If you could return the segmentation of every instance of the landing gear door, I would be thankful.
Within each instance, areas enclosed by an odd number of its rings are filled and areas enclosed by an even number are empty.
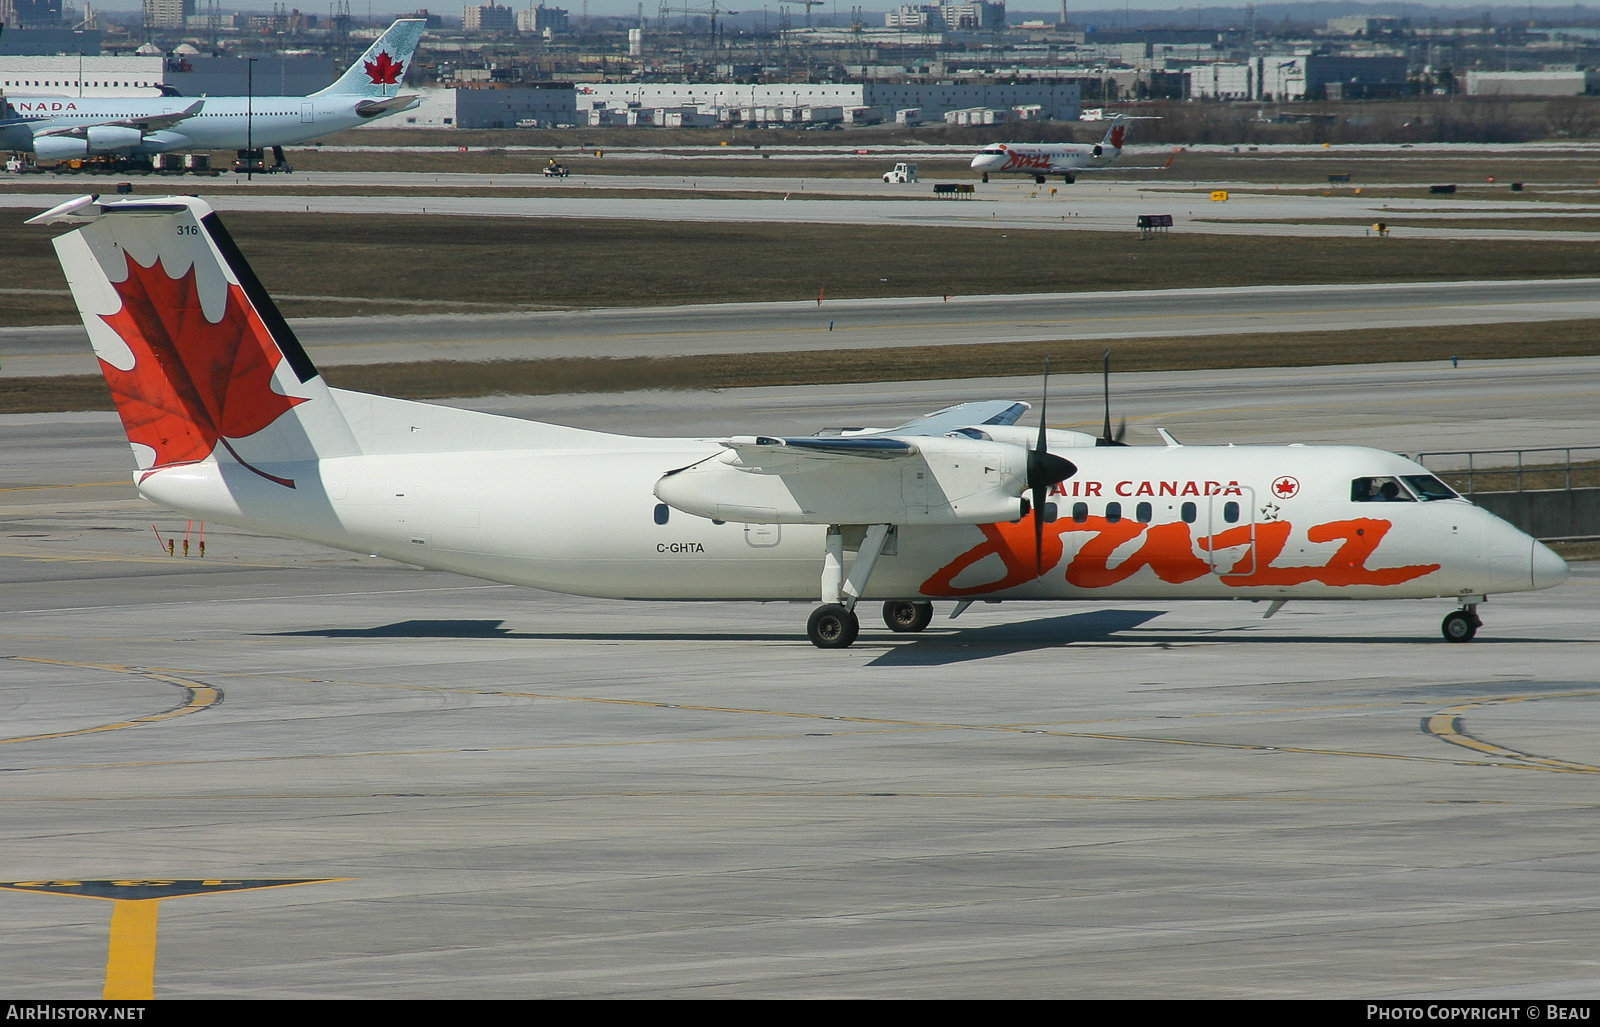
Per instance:
[[[1255,493],[1253,488],[1240,486],[1240,495],[1214,495],[1208,497],[1208,533],[1212,541],[1208,556],[1211,573],[1219,575],[1225,574],[1252,575],[1256,573],[1257,531]],[[1226,534],[1229,545],[1218,546],[1216,541]]]

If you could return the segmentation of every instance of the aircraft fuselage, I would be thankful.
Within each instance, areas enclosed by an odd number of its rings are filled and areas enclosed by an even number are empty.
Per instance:
[[[1035,556],[1032,518],[981,526],[900,526],[871,579],[866,598],[1049,599],[1354,599],[1471,596],[1547,587],[1566,577],[1565,564],[1527,535],[1465,500],[1354,501],[1353,479],[1428,475],[1426,469],[1393,453],[1350,447],[1214,447],[1068,449],[1078,474],[1051,489],[1054,520],[1045,525],[1042,559]],[[144,496],[191,516],[508,583],[592,596],[629,599],[816,600],[824,525],[720,523],[665,508],[651,492],[663,473],[722,453],[714,442],[581,434],[605,440],[606,448],[366,455],[257,467],[294,484],[293,488],[216,459],[146,473],[139,485]]]

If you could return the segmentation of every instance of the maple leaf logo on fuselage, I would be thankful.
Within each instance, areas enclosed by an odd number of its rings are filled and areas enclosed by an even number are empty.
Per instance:
[[[378,55],[375,61],[363,61],[364,69],[372,84],[377,85],[397,84],[400,76],[405,68],[403,62],[395,62],[385,50]]]
[[[129,276],[113,285],[122,300],[121,310],[101,317],[130,348],[135,362],[126,372],[102,360],[101,365],[130,441],[150,447],[155,453],[154,467],[205,460],[220,443],[244,466],[262,476],[292,488],[294,482],[265,473],[245,462],[227,441],[254,435],[303,400],[273,391],[270,384],[283,355],[239,286],[229,283],[222,320],[213,323],[204,316],[192,266],[181,278],[170,278],[159,258],[147,269],[125,252]]]

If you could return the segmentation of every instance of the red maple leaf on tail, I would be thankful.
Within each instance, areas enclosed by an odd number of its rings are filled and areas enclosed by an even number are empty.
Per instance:
[[[220,442],[241,465],[264,477],[292,488],[294,482],[265,473],[245,462],[226,440],[256,434],[304,399],[282,395],[271,388],[272,377],[283,356],[238,285],[228,284],[223,319],[213,324],[203,314],[193,268],[180,278],[170,278],[159,259],[148,269],[127,256],[127,280],[113,284],[124,304],[118,312],[101,317],[132,350],[135,365],[127,372],[100,360],[129,439],[155,450],[154,467],[206,459]]]
[[[364,70],[373,84],[378,85],[397,84],[404,67],[403,62],[395,62],[386,51],[381,51],[375,61],[363,61]]]

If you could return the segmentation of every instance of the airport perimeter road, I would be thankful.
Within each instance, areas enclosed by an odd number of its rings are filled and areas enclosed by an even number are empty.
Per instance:
[[[0,416],[0,834],[9,880],[320,880],[324,883],[162,901],[156,997],[938,996],[943,997],[1597,997],[1600,731],[1600,566],[1581,563],[1563,588],[1491,601],[1478,642],[1454,647],[1437,639],[1446,602],[1292,603],[1269,621],[1253,603],[980,605],[915,637],[867,626],[855,648],[821,653],[804,640],[805,605],[623,603],[555,597],[206,525],[207,557],[165,557],[150,527],[181,541],[190,524],[131,496],[128,451],[114,413]],[[1194,441],[1377,441],[1395,448],[1596,440],[1600,358],[1115,376],[1114,399],[1146,442],[1150,417]],[[1033,394],[1036,380],[1022,379],[486,400],[472,404],[625,431],[761,430],[898,419],[962,398]],[[0,991],[37,998],[95,998],[104,982],[110,903],[0,890]],[[1052,422],[1081,423],[1099,415],[1094,374],[1052,380]]]
[[[323,364],[605,356],[658,356],[1197,335],[1551,321],[1600,317],[1600,279],[1238,288],[855,300],[522,312],[499,314],[304,319],[293,322],[316,362]],[[83,374],[98,371],[81,325],[0,328],[0,359],[8,375]],[[1514,344],[1516,330],[1508,328],[1508,344]]]

